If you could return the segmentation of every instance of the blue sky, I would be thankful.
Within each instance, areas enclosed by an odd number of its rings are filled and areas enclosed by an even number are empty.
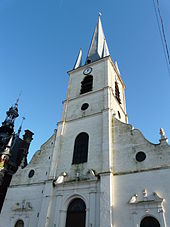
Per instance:
[[[34,132],[34,138],[30,148],[29,159],[53,133],[57,123],[60,119],[62,107],[62,101],[65,99],[68,80],[67,72],[73,68],[79,49],[83,48],[83,59],[85,60],[95,26],[97,21],[98,11],[102,12],[102,22],[109,49],[112,59],[118,61],[119,66],[122,78],[126,85],[126,94],[127,112],[129,117],[129,121],[135,128],[139,128],[147,139],[154,143],[159,143],[159,130],[161,126],[165,129],[166,135],[170,140],[170,76],[168,73],[158,28],[154,12],[153,4],[153,0],[104,0],[90,0],[82,1],[74,0],[70,1],[62,0],[0,0],[0,116],[1,122],[4,120],[6,111],[15,101],[22,90],[22,93],[19,104],[19,112],[20,116],[16,121],[16,131],[20,124],[23,115],[27,119],[24,121],[23,130],[27,128]],[[161,0],[160,5],[161,11],[165,27],[167,40],[170,46],[170,0]]]

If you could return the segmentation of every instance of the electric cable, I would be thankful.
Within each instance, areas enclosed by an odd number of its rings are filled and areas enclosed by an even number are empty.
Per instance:
[[[168,46],[165,33],[164,25],[160,10],[159,4],[159,0],[157,0],[157,6],[160,19],[162,30],[164,41],[167,54],[168,60],[169,65],[170,63],[170,58],[169,53]]]
[[[169,75],[170,77],[170,57],[169,53],[168,46],[165,33],[164,25],[160,10],[159,4],[159,0],[156,0],[157,1],[157,5],[156,7],[155,0],[154,0],[153,0],[154,9],[156,17],[157,22],[160,35],[163,48],[165,58],[166,62]]]

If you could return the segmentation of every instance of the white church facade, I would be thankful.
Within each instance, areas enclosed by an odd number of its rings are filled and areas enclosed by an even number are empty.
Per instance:
[[[153,144],[146,140],[140,131],[128,124],[128,117],[126,112],[125,89],[117,64],[113,62],[110,56],[99,16],[85,64],[81,63],[82,52],[80,51],[73,70],[69,71],[69,81],[66,99],[63,104],[63,109],[61,119],[56,130],[50,139],[36,152],[31,161],[24,169],[19,169],[13,177],[0,216],[0,227],[97,227],[170,227],[170,148],[163,129],[160,130],[160,144]]]

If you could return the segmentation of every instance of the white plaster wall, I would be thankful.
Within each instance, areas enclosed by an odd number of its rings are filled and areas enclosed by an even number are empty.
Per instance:
[[[115,67],[110,57],[105,58],[98,61],[72,71],[69,73],[70,75],[66,101],[64,102],[62,116],[61,121],[68,119],[68,120],[80,117],[82,116],[82,112],[80,109],[82,104],[87,101],[91,103],[91,109],[89,108],[86,112],[86,114],[92,114],[106,108],[110,108],[114,110],[117,118],[119,119],[118,112],[119,111],[121,115],[121,121],[127,122],[126,110],[125,103],[125,96],[124,91],[125,87],[121,79],[119,74],[115,71]],[[82,81],[86,75],[83,74],[84,69],[89,67],[93,68],[92,69],[91,75],[93,75],[93,90],[90,92],[84,94],[80,94],[81,84]],[[115,81],[117,81],[119,85],[120,95],[121,100],[122,104],[119,104],[117,100],[114,95],[115,95]],[[110,97],[107,104],[103,106],[103,100],[105,100],[105,93],[104,89],[107,89],[107,92]],[[93,105],[93,110],[92,108]]]
[[[30,163],[23,169],[19,169],[13,177],[9,188],[8,189],[6,197],[0,217],[0,227],[2,222],[4,226],[13,227],[17,220],[21,218],[24,222],[26,226],[34,227],[33,226],[37,227],[43,199],[44,195],[45,183],[49,178],[50,166],[51,161],[53,152],[55,139],[57,134],[55,132],[54,135],[45,143],[41,146],[41,150],[35,153]],[[17,202],[20,204],[24,201],[30,203],[32,207],[32,210],[26,210],[14,211],[13,208]],[[30,179],[28,176],[31,169],[35,171],[34,175]]]
[[[50,168],[51,162],[54,146],[56,135],[56,133],[54,133],[54,134],[47,142],[42,145],[40,151],[37,151],[30,162],[24,169],[20,169],[20,167],[13,177],[11,183],[11,185],[30,184],[34,183],[38,183],[43,182],[48,179]],[[30,170],[34,170],[35,172],[33,177],[31,178],[28,177]]]
[[[57,166],[57,175],[60,175],[64,170],[72,177],[80,170],[84,176],[90,167],[100,172],[109,170],[110,160],[109,161],[110,153],[110,147],[112,144],[110,134],[110,128],[112,124],[112,117],[109,116],[112,111],[113,110],[117,115],[118,109],[122,116],[122,120],[126,122],[126,115],[122,107],[118,103],[114,96],[113,90],[115,85],[115,78],[117,77],[120,81],[121,88],[123,93],[124,86],[123,83],[116,73],[110,56],[70,72],[70,77],[67,94],[67,99],[64,104],[62,118],[65,122],[64,127],[62,126],[63,122],[59,123],[59,126],[64,128],[62,136],[59,140],[58,145],[55,150],[56,154],[58,151]],[[89,134],[89,141],[88,162],[80,165],[72,165],[72,161],[75,137],[81,132],[85,132]],[[86,67],[92,67],[93,83],[93,91],[80,95],[81,82],[85,76],[83,72]],[[81,109],[81,105],[86,102],[89,103],[89,108],[83,112]],[[110,89],[111,85],[113,89]]]
[[[44,185],[42,184],[38,184],[40,185],[25,185],[14,187],[10,187],[8,190],[4,205],[0,216],[0,227],[4,227],[5,226],[10,227],[14,227],[15,224],[18,219],[22,219],[24,222],[26,227],[34,227],[38,226],[38,218],[42,202]],[[24,211],[24,209],[22,210],[15,211],[14,208],[16,207],[16,203],[22,204],[24,202],[22,201],[29,202],[32,208],[31,210]]]
[[[170,147],[169,145],[165,143],[157,144],[153,144],[146,140],[140,131],[136,129],[133,129],[131,125],[126,124],[122,123],[116,119],[114,117],[113,120],[113,133],[114,137],[113,142],[113,171],[118,174],[121,173],[133,172],[137,171],[141,171],[153,169],[158,169],[170,167]],[[136,161],[136,156],[137,152],[139,152],[142,151],[146,154],[146,159],[142,162],[140,162]]]
[[[131,227],[135,227],[139,226],[140,222],[144,216],[149,215],[153,215],[157,218],[160,223],[162,218],[161,216],[162,214],[158,212],[158,209],[154,210],[150,209],[149,211],[145,205],[142,210],[135,206],[135,213],[133,215],[134,209],[132,209],[134,205],[129,204],[131,197],[136,194],[138,195],[139,199],[141,199],[143,195],[142,194],[143,190],[146,189],[149,196],[155,191],[160,197],[165,199],[164,205],[165,211],[165,216],[167,227],[170,226],[170,215],[169,217],[170,209],[170,199],[169,195],[170,189],[169,190],[170,172],[170,168],[165,170],[159,170],[143,172],[137,173],[114,176],[113,185],[114,183],[114,205],[113,203],[114,216],[113,218],[115,227],[124,227],[126,226]],[[165,225],[161,225],[161,227],[165,227]]]
[[[78,99],[73,99],[68,102],[67,111],[65,120],[68,121],[80,118],[91,115],[97,113],[101,113],[101,112],[104,108],[104,103],[103,90],[101,90],[97,92],[89,92],[80,96]],[[83,103],[88,103],[89,105],[88,109],[87,109],[84,111],[81,110],[81,107]]]
[[[62,114],[61,121],[66,120],[75,119],[79,117],[82,117],[81,105],[87,100],[91,105],[87,111],[86,110],[87,114],[92,114],[102,110],[103,108],[103,94],[102,92],[103,88],[107,86],[107,59],[103,59],[98,62],[87,65],[76,70],[70,72],[69,85],[68,83],[67,96],[66,101],[64,102]],[[84,94],[80,94],[81,87],[81,83],[86,76],[86,75],[83,74],[84,69],[90,67],[92,67],[92,71],[91,75],[93,76],[93,87],[92,91]]]
[[[121,106],[115,97],[114,95],[113,97],[113,92],[112,90],[108,91],[110,92],[110,107],[113,111],[114,116],[119,120],[125,123],[127,123],[128,119],[127,121],[127,116],[126,111],[125,113],[122,107],[122,104]],[[119,116],[118,111],[119,111],[121,118]]]
[[[89,64],[78,69],[70,72],[70,77],[67,92],[68,95],[69,93],[69,99],[72,99],[80,96],[81,85],[81,81],[87,76],[83,74],[84,69],[89,68],[87,67],[92,67],[92,71],[90,75],[94,76],[93,77],[93,91],[95,91],[99,90],[103,88],[107,79],[106,77],[107,73],[107,63],[108,58],[104,58],[94,63]]]
[[[101,174],[100,187],[100,223],[99,227],[104,227],[108,226],[109,227],[113,226],[113,222],[112,218],[113,214],[112,205],[112,191],[111,193],[112,185],[111,174],[109,173],[104,173],[106,174]]]
[[[126,113],[125,97],[125,86],[119,74],[117,73],[119,72],[116,72],[114,64],[111,59],[110,57],[108,63],[108,68],[109,82],[109,86],[113,88],[113,92],[115,95],[115,82],[119,83],[118,84],[119,90],[120,92],[121,106],[124,112]]]
[[[111,102],[110,107],[114,110],[116,118],[123,122],[128,122],[128,120],[126,112],[125,93],[125,86],[120,76],[116,70],[115,69],[114,63],[112,62],[111,58],[109,58],[108,65],[108,74],[110,90]],[[115,82],[119,83],[118,84],[119,89],[120,93],[121,104],[119,104],[119,103],[115,97]],[[118,111],[120,112],[121,118],[119,116]]]
[[[97,172],[101,170],[102,162],[102,129],[102,114],[92,116],[82,118],[84,119],[79,119],[75,121],[66,123],[65,129],[60,148],[58,149],[57,147],[57,149],[60,154],[58,161],[57,171],[57,175],[60,175],[63,171],[67,172],[70,177],[73,177],[76,170],[80,167],[82,174],[86,174],[87,170],[91,168],[95,169]],[[88,162],[80,165],[72,165],[73,152],[74,148],[74,143],[77,136],[80,132],[85,132],[89,134],[89,139],[88,158]]]
[[[133,227],[131,226],[138,227],[142,218],[146,215],[153,215],[158,219],[160,223],[163,223],[163,215],[165,215],[167,225],[161,224],[162,227],[169,226],[170,222],[169,215],[166,215],[170,212],[169,193],[170,167],[170,146],[166,142],[162,142],[159,144],[153,144],[146,140],[140,131],[136,129],[133,129],[131,125],[125,124],[119,121],[115,118],[113,118],[113,168],[112,168],[114,176],[113,179],[113,218],[115,227],[122,227],[126,226]],[[142,209],[129,204],[129,201],[133,195],[137,194],[142,199],[142,192],[145,188],[148,192],[148,196],[155,192],[162,198],[165,199],[165,214],[163,214],[156,209],[146,209],[145,205]],[[146,155],[146,159],[139,163],[136,159],[136,155],[138,151],[143,151]]]

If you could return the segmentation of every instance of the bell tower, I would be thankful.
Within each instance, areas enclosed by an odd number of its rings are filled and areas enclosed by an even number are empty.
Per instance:
[[[117,62],[114,63],[111,58],[101,23],[100,14],[95,28],[91,43],[86,60],[84,65],[82,65],[82,52],[81,48],[73,70],[68,72],[69,76],[69,83],[67,93],[67,98],[64,104],[62,117],[62,121],[66,120],[73,120],[80,117],[90,115],[101,112],[108,109],[114,114],[116,118],[123,122],[128,123],[128,118],[126,113],[125,92],[125,86],[123,81],[121,78]],[[89,100],[89,104],[83,105],[85,100]]]
[[[112,134],[111,129],[113,116],[125,123],[129,121],[126,113],[125,94],[125,86],[121,78],[117,63],[113,63],[109,51],[101,23],[100,14],[95,28],[88,54],[84,66],[82,63],[82,52],[81,48],[73,69],[74,70],[69,71],[69,80],[66,99],[64,102],[61,120],[58,124],[58,134],[60,143],[57,147],[58,151],[56,155],[57,160],[56,176],[62,172],[68,172],[71,179],[73,177],[81,166],[77,164],[76,169],[74,164],[82,163],[74,160],[80,155],[80,158],[86,167],[83,171],[96,168],[97,172],[108,171],[112,168],[110,154],[111,154]],[[79,150],[79,147],[87,146],[79,142],[75,144],[77,137],[82,133],[86,133],[88,136],[88,152],[85,159],[80,154],[76,156],[75,153],[75,149]],[[56,167],[54,166],[52,167],[53,171]],[[80,153],[84,153],[83,149]]]
[[[126,113],[125,94],[125,86],[121,78],[117,63],[112,62],[99,15],[85,63],[86,64],[82,64],[82,52],[81,48],[72,71],[68,72],[69,76],[69,80],[66,99],[63,104],[63,108],[61,120],[58,124],[56,145],[51,168],[51,177],[56,179],[55,183],[56,189],[62,184],[66,186],[70,182],[79,182],[81,188],[80,192],[74,184],[72,193],[85,194],[85,187],[92,187],[88,184],[94,176],[94,185],[92,190],[97,191],[98,184],[101,191],[105,190],[103,195],[107,197],[105,203],[102,202],[102,198],[93,198],[89,203],[99,203],[102,211],[97,211],[97,207],[90,211],[93,217],[95,210],[98,212],[101,226],[110,226],[111,220],[107,219],[110,217],[110,207],[113,205],[111,192],[113,185],[112,179],[113,161],[113,139],[114,135],[113,131],[114,117],[127,124],[128,118]],[[100,214],[107,212],[105,218]],[[91,226],[99,226],[97,222]],[[93,219],[88,223],[94,223]],[[107,184],[108,189],[104,189]],[[60,226],[59,222],[56,226]],[[103,210],[107,207],[106,211]]]

